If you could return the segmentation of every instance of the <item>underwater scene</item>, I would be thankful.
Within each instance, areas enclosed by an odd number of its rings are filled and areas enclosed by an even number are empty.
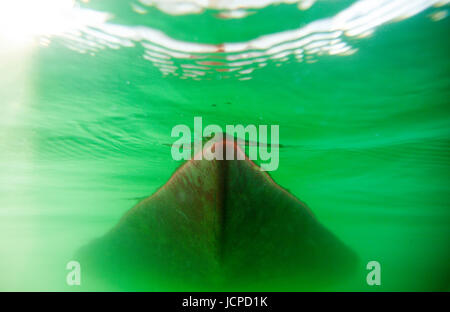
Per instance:
[[[3,0],[0,9],[0,291],[450,291],[450,0]]]

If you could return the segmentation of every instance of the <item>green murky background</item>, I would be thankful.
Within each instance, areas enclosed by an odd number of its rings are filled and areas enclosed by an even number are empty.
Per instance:
[[[252,73],[252,80],[223,79],[224,73],[218,73],[210,80],[195,81],[163,76],[157,68],[142,58],[142,48],[107,49],[92,55],[79,53],[66,48],[55,39],[49,47],[9,50],[3,42],[0,57],[0,290],[67,290],[65,280],[66,264],[78,248],[109,230],[140,198],[150,195],[167,180],[180,163],[172,160],[169,146],[175,139],[170,137],[172,126],[179,124],[193,125],[193,116],[203,116],[203,124],[280,124],[280,166],[271,174],[274,180],[309,205],[320,221],[357,252],[361,260],[360,281],[345,290],[450,290],[450,211],[449,207],[450,139],[450,103],[449,20],[430,21],[427,10],[409,19],[380,27],[371,37],[350,42],[359,52],[349,56],[317,56],[315,63],[284,62],[280,67],[272,64]],[[209,14],[174,17],[150,8],[148,15],[138,15],[119,6],[93,3],[92,7],[117,14],[116,23],[155,27],[180,40],[213,43],[243,41],[265,33],[285,30],[316,19],[333,15],[353,1],[319,2],[305,13],[287,5],[264,8],[260,13],[239,20],[221,21]],[[380,261],[382,269],[382,286],[367,287],[365,264],[371,260]]]

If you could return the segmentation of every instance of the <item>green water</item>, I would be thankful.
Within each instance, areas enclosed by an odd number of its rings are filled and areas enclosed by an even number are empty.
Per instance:
[[[266,66],[251,73],[251,81],[228,77],[228,73],[216,72],[199,81],[162,74],[158,68],[142,57],[144,50],[140,45],[82,53],[69,49],[61,37],[55,36],[49,46],[15,47],[10,49],[7,41],[1,42],[0,83],[0,290],[66,290],[66,265],[78,248],[109,230],[127,210],[162,186],[181,163],[173,160],[170,153],[171,128],[179,123],[193,127],[193,116],[202,116],[204,124],[260,124],[280,126],[279,168],[270,173],[274,180],[310,206],[321,222],[357,253],[361,261],[360,280],[344,289],[377,291],[448,290],[450,286],[450,219],[449,190],[450,96],[449,19],[433,21],[428,16],[436,9],[430,8],[406,20],[382,25],[368,38],[346,40],[358,51],[351,55],[314,55],[311,62],[269,60]],[[242,42],[266,34],[288,30],[318,19],[332,16],[350,5],[353,1],[320,1],[307,11],[300,11],[291,5],[270,6],[244,19],[220,20],[208,11],[202,14],[173,17],[150,7],[147,15],[140,15],[114,4],[101,6],[95,2],[85,6],[117,14],[112,22],[123,25],[142,25],[159,29],[174,39],[198,43]],[[365,264],[372,260],[380,261],[382,269],[382,286],[367,287]]]

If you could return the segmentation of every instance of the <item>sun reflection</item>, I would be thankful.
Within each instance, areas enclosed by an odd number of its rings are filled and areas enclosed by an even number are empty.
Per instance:
[[[48,34],[55,34],[55,31],[64,30],[66,23],[65,17],[72,9],[75,3],[71,0],[42,0],[38,1],[28,0],[17,0],[13,1],[0,1],[0,36],[14,42],[19,42],[28,41],[37,35]]]
[[[74,0],[16,0],[12,1],[0,1],[0,38],[2,41],[2,48],[6,43],[13,46],[18,45],[26,45],[35,42],[36,39],[41,39],[41,37],[59,35],[64,33],[72,29],[79,29],[88,24],[103,23],[108,19],[108,14],[86,10],[82,11],[78,10]]]

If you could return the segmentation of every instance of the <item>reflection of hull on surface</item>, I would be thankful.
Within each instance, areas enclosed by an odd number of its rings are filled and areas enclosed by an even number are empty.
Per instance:
[[[82,249],[79,254],[84,278],[83,285],[88,287],[92,277],[119,288],[148,289],[220,289],[251,285],[267,289],[276,289],[277,285],[287,284],[297,288],[307,285],[312,286],[320,282],[328,283],[351,272],[356,262],[356,256],[342,243],[316,220],[307,206],[279,186],[254,163],[247,160],[191,160],[178,169],[168,182],[154,194],[141,202],[125,214],[117,225],[108,233]],[[213,148],[236,148],[237,153],[243,153],[236,145],[229,141],[214,143]]]

